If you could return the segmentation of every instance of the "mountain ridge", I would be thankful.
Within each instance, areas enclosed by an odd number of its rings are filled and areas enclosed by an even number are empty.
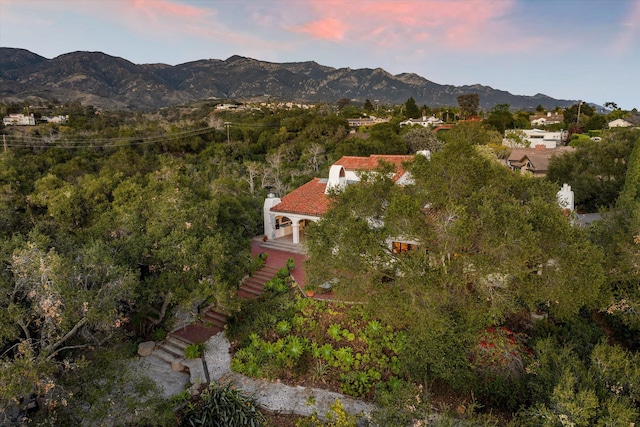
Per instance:
[[[548,109],[573,105],[578,101],[555,99],[539,93],[533,96],[516,95],[481,84],[458,86],[437,84],[415,73],[390,74],[382,68],[334,68],[311,61],[278,63],[258,60],[234,54],[226,59],[202,59],[175,65],[161,63],[136,64],[126,59],[101,52],[78,51],[66,53],[50,59],[24,49],[0,47],[0,102],[7,103],[56,99],[63,102],[75,100],[100,108],[113,109],[149,110],[208,99],[221,101],[259,99],[333,103],[343,97],[363,103],[366,99],[384,104],[402,104],[411,96],[418,104],[432,107],[457,106],[457,96],[476,92],[479,96],[481,109],[488,110],[499,104],[509,104],[512,108],[534,110],[539,104]]]

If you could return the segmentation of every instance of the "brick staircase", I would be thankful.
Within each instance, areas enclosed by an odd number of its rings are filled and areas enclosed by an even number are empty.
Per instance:
[[[276,267],[266,265],[261,268],[250,276],[245,277],[238,291],[238,297],[245,299],[252,299],[260,296],[264,291],[264,285],[277,274],[278,268]]]
[[[184,349],[194,341],[203,342],[223,330],[227,322],[227,315],[215,306],[210,306],[201,314],[201,319],[194,323],[170,332],[165,339],[157,344],[152,354],[172,365],[172,369],[177,370],[188,368],[190,373],[192,384],[208,381],[208,371],[204,359],[184,359]],[[276,275],[279,268],[265,265],[259,270],[244,278],[237,293],[240,298],[251,299],[259,297],[264,291],[264,284]]]

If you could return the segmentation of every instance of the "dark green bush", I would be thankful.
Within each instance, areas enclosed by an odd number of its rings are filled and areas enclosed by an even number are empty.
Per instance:
[[[256,427],[263,426],[265,422],[265,417],[260,411],[260,405],[255,397],[246,395],[229,384],[221,384],[213,382],[201,395],[198,401],[189,404],[181,417],[181,426],[188,427],[206,426],[221,427]]]

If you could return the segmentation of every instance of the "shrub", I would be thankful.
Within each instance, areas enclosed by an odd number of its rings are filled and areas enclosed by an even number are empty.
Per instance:
[[[276,277],[283,280],[290,278],[290,272],[288,268],[287,267],[283,267],[279,269],[276,274]]]
[[[330,411],[325,414],[326,422],[322,422],[315,412],[310,418],[297,421],[296,423],[296,427],[313,427],[317,426],[334,427],[357,427],[357,418],[354,416],[346,412],[340,400],[336,399],[334,403],[330,405]]]
[[[281,294],[289,292],[289,286],[287,282],[282,278],[277,276],[265,283],[264,287],[265,291],[271,291],[277,294]]]
[[[288,258],[285,265],[289,272],[293,270],[295,267],[295,262],[293,258]]]
[[[186,346],[184,350],[185,358],[189,359],[193,359],[201,357],[205,349],[205,344],[203,343],[198,343],[196,344],[190,344]]]
[[[291,330],[291,326],[289,322],[286,320],[282,320],[277,323],[276,327],[276,331],[277,331],[279,335],[284,335],[288,334]]]
[[[166,331],[162,328],[158,327],[154,328],[151,334],[151,336],[152,340],[157,341],[163,341],[166,337]]]
[[[208,426],[242,427],[246,426],[257,427],[263,426],[266,420],[264,416],[260,411],[260,404],[253,396],[249,396],[236,389],[230,384],[221,384],[213,382],[201,395],[199,400],[188,405],[181,417],[181,426],[187,427]]]
[[[521,343],[521,337],[508,329],[503,327],[494,328],[494,326],[480,332],[478,342],[471,352],[470,359],[471,364],[474,369],[485,375],[492,376],[501,376],[507,378],[518,378],[524,373],[525,359],[529,358],[531,351]]]

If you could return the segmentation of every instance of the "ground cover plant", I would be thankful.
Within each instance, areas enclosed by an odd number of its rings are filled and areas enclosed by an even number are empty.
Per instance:
[[[232,363],[232,370],[254,377],[273,378],[337,390],[354,397],[372,397],[376,388],[397,388],[401,386],[399,352],[405,347],[405,337],[403,331],[396,331],[367,314],[363,306],[314,300],[298,296],[282,295],[263,302],[273,309],[277,306],[283,310],[278,313],[269,309],[269,317],[261,306],[257,313],[242,312],[259,328],[238,328],[231,331],[232,338],[238,343]],[[270,325],[264,328],[264,317],[270,318]],[[288,304],[282,302],[285,298],[289,300]]]

